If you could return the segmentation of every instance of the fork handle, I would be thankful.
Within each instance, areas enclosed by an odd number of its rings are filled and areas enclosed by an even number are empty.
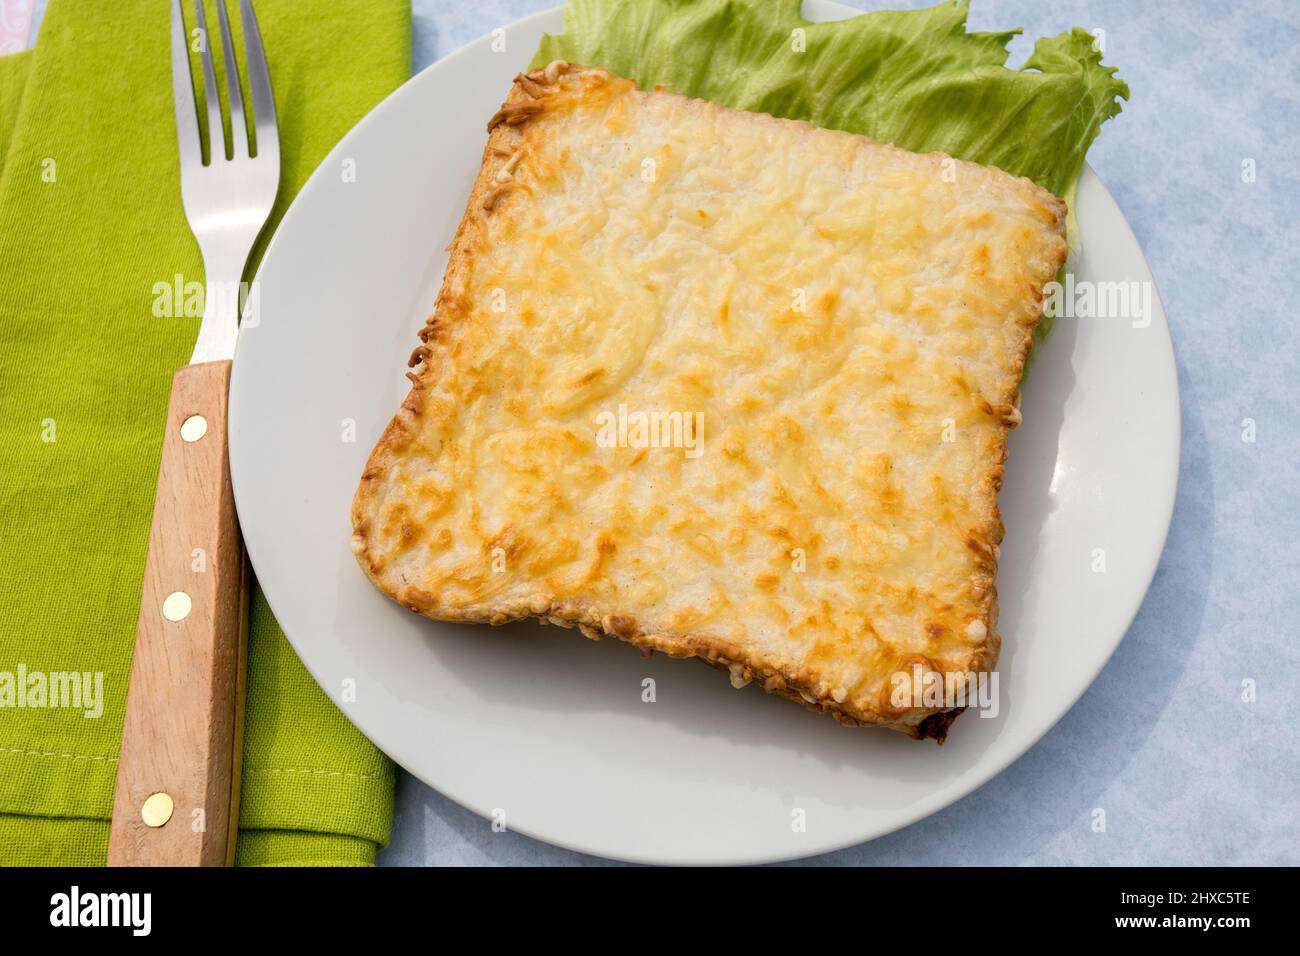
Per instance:
[[[218,866],[232,863],[237,824],[242,740],[248,577],[236,516],[228,462],[227,408],[231,361],[187,365],[176,372],[170,395],[126,708],[107,861],[114,866]]]

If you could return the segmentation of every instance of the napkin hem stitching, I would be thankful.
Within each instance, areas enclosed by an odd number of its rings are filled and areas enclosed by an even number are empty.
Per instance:
[[[0,754],[16,754],[40,757],[51,757],[95,761],[117,762],[118,758],[102,755],[89,755],[65,752],[31,750],[20,748],[6,748],[0,747]]]
[[[387,776],[381,772],[375,773],[361,773],[349,771],[306,768],[246,768],[242,771],[246,774],[259,774],[266,773],[309,774],[336,777],[343,776],[360,779],[380,779]]]
[[[288,768],[250,768],[244,767],[243,774],[308,774],[335,777],[347,777],[359,779],[381,779],[386,776],[383,772],[363,773],[350,771],[286,767]],[[12,754],[37,757],[51,757],[55,758],[117,763],[119,758],[103,755],[88,755],[69,752],[47,751],[9,747],[0,747],[0,754]]]

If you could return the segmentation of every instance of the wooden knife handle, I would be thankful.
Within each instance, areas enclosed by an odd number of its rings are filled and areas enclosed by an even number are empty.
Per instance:
[[[119,759],[108,859],[110,866],[218,866],[232,863],[239,801],[248,580],[232,492],[227,448],[227,407],[231,362],[223,361],[182,367],[175,375],[170,396]]]

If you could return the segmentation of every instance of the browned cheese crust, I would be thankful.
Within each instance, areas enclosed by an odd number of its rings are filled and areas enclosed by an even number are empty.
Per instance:
[[[897,705],[890,696],[891,678],[916,666],[942,674],[989,672],[998,657],[996,574],[1003,529],[997,505],[1009,429],[1020,422],[1018,385],[1041,309],[1042,289],[1065,261],[1065,203],[1026,180],[936,154],[918,155],[861,137],[654,91],[603,71],[555,63],[518,78],[489,128],[481,169],[452,244],[443,286],[410,360],[411,391],[373,449],[352,506],[353,550],[374,585],[412,611],[442,621],[502,624],[529,616],[679,658],[695,657],[848,725],[881,726],[941,742],[960,709]],[[596,447],[591,413],[620,405],[702,407],[706,455],[693,462],[677,450]],[[782,232],[804,229],[806,257],[786,262]],[[573,309],[572,346],[556,331],[554,312]],[[774,308],[807,287],[808,312]],[[697,313],[716,325],[704,333],[681,329]],[[764,228],[779,201],[793,210],[780,225]],[[798,206],[809,190],[823,190],[820,207]],[[793,557],[807,561],[806,573],[784,573]],[[784,161],[787,179],[764,168]]]

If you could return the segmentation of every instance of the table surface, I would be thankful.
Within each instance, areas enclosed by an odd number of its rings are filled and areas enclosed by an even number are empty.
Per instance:
[[[947,809],[885,838],[803,862],[822,864],[1159,865],[1300,864],[1300,518],[1300,404],[1297,336],[1280,281],[1300,270],[1300,4],[1293,0],[1054,0],[975,0],[969,24],[977,31],[1022,26],[1028,37],[1052,35],[1075,25],[1104,32],[1107,56],[1131,86],[1133,97],[1093,147],[1088,160],[1113,193],[1144,249],[1168,314],[1176,353],[1182,401],[1181,479],[1167,545],[1147,598],[1120,648],[1089,691],[1048,735],[1002,775]],[[586,864],[607,862],[505,832],[400,772],[394,831],[380,865]],[[554,5],[559,0],[413,0],[415,70],[500,26]],[[860,8],[931,6],[935,0],[847,0]],[[1023,63],[1031,44],[1024,36],[1011,44],[1011,64]],[[33,33],[45,2],[34,0]]]

